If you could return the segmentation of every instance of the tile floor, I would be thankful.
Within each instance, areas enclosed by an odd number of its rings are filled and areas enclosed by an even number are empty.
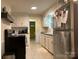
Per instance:
[[[32,41],[31,44],[31,46],[30,47],[26,47],[26,59],[53,59],[53,55],[52,55],[46,50],[42,47],[41,46],[41,45],[36,43]]]

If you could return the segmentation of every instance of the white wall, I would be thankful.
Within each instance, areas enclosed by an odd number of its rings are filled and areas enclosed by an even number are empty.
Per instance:
[[[64,4],[62,3],[63,4],[58,3],[60,4],[55,3],[50,9],[49,7],[49,11],[48,9],[44,15],[44,17],[51,13],[56,11],[58,9]]]
[[[29,17],[27,16],[15,16],[16,19],[14,21],[14,25],[11,27],[28,27],[29,30]],[[28,34],[26,34],[27,40],[28,43],[26,44],[30,45],[30,41],[29,37],[30,39],[29,35],[29,31],[28,29]]]
[[[11,14],[11,9],[10,4],[9,6],[7,2],[4,1],[6,0],[1,0],[1,8],[6,7],[6,11]]]
[[[23,27],[21,26],[26,27],[24,26],[28,27],[28,34],[26,34],[28,42],[29,46],[30,44],[30,33],[29,29],[30,31],[29,24],[30,21],[35,21],[36,23],[36,42],[39,42],[40,38],[40,34],[42,25],[42,18],[39,16],[34,16],[31,18],[32,17],[25,15],[27,16],[16,16],[16,20],[14,22],[16,26],[12,26],[15,27],[21,27],[19,26]],[[33,18],[33,19],[32,20],[32,18]]]
[[[37,17],[34,16],[34,17],[29,20],[31,21],[35,21],[36,23],[35,27],[36,25],[36,40],[34,40],[38,43],[39,43],[41,34],[42,28],[42,21],[43,23],[42,17],[39,16]]]

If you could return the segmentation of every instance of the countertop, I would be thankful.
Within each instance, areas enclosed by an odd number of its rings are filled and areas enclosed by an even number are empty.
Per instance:
[[[59,28],[54,28],[54,31],[72,31],[74,29],[70,29],[68,28],[69,29]]]
[[[52,34],[48,33],[41,32],[41,34],[52,36],[54,36],[52,32]]]

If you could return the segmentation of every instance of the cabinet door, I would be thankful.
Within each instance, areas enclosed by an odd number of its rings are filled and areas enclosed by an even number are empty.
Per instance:
[[[46,39],[46,43],[45,41],[46,45],[46,48],[49,49],[49,40],[50,38],[47,34]]]
[[[43,35],[44,34],[41,34],[40,43],[42,46]]]
[[[43,47],[45,47],[45,36],[43,34],[43,38],[42,43]]]
[[[43,33],[42,35],[41,38],[42,36],[41,41],[41,45],[44,46],[45,46],[45,37]]]
[[[43,44],[43,45],[46,49],[46,35],[44,35]]]
[[[53,37],[51,36],[49,40],[49,50],[52,54],[53,52]]]

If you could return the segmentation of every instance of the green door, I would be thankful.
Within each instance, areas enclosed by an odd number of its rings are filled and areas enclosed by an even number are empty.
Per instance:
[[[35,23],[36,22],[32,21],[30,23],[30,38],[31,40],[35,40]]]

